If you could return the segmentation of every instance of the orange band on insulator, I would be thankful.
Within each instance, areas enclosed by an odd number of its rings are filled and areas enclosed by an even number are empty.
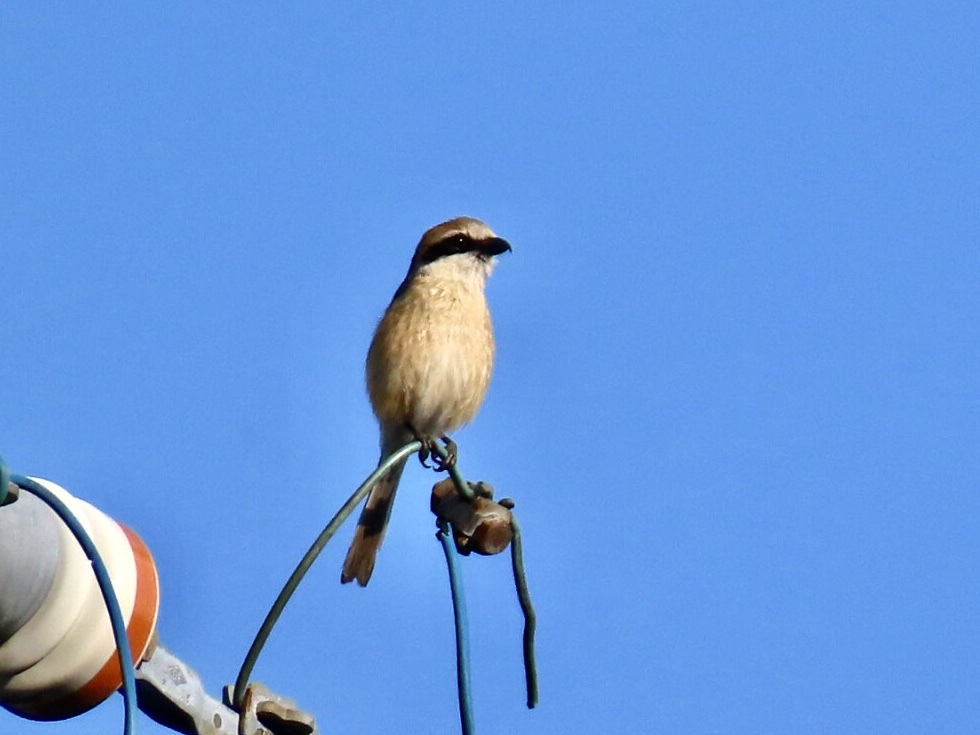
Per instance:
[[[122,524],[118,524],[127,537],[133,552],[136,565],[136,593],[132,615],[127,625],[127,636],[133,656],[134,667],[141,662],[154,632],[159,604],[159,584],[155,565],[148,549],[136,533]],[[76,716],[97,706],[122,686],[123,678],[116,649],[93,678],[76,691],[54,701],[31,705],[17,704],[15,711],[20,715],[43,721],[60,720]]]

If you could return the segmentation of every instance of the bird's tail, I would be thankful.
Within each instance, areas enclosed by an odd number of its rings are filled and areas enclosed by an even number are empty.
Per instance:
[[[407,458],[394,465],[378,482],[370,493],[360,516],[354,537],[344,562],[340,581],[346,584],[356,579],[360,586],[366,586],[372,575],[378,551],[383,540],[399,481],[406,464]],[[388,452],[383,452],[382,461],[388,456]]]

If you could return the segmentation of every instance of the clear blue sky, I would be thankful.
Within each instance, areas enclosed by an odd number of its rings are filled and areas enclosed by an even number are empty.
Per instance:
[[[831,2],[291,4],[202,3],[66,5],[8,2],[0,12],[0,406],[0,450],[16,472],[53,479],[137,530],[153,551],[162,577],[161,641],[201,673],[213,693],[232,680],[263,614],[305,548],[376,461],[376,428],[363,390],[362,363],[372,331],[426,227],[460,213],[483,218],[514,245],[488,285],[500,345],[495,379],[478,421],[458,434],[463,472],[517,499],[540,630],[541,708],[524,709],[519,616],[505,557],[466,561],[480,733],[974,733],[980,730],[980,328],[980,7],[975,3]],[[434,476],[410,466],[372,584],[364,591],[337,583],[349,527],[324,553],[287,610],[258,665],[255,677],[314,712],[325,732],[444,733],[458,732],[449,590],[427,503]],[[0,712],[0,731],[82,735],[122,732],[120,697],[74,722],[36,725]],[[143,717],[141,734],[167,732]]]

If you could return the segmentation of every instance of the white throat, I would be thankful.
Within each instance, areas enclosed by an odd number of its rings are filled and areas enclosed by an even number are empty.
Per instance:
[[[495,259],[483,257],[475,253],[468,252],[445,256],[423,266],[419,270],[416,275],[420,277],[442,281],[454,281],[465,287],[483,289],[487,279],[492,272],[495,264]]]

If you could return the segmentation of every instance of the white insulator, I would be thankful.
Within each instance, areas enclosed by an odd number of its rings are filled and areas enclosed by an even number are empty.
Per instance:
[[[110,619],[91,564],[68,527],[42,501],[25,491],[16,502],[0,509],[0,539],[9,533],[18,540],[16,551],[0,543],[0,705],[21,716],[41,720],[66,719],[94,707],[118,689],[122,681]],[[159,584],[151,553],[135,533],[50,481],[33,478],[61,499],[69,507],[94,542],[110,575],[126,626],[135,664],[143,659],[153,639],[159,604]]]

